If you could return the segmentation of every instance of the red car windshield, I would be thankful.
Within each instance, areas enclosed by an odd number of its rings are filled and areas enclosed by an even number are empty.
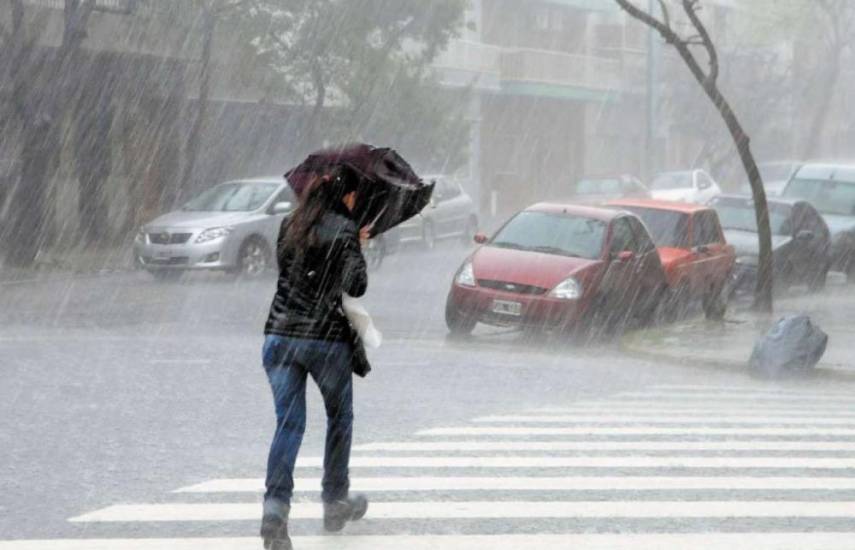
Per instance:
[[[590,259],[599,258],[602,254],[607,224],[600,220],[563,214],[530,211],[526,211],[518,214],[499,231],[490,243],[491,246]]]
[[[689,216],[684,213],[651,208],[635,207],[626,207],[626,209],[634,213],[640,217],[646,226],[653,240],[657,247],[689,248],[688,230]]]

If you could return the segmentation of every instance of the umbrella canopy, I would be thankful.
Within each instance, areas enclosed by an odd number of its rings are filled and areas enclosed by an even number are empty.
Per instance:
[[[399,154],[390,148],[378,148],[362,143],[317,151],[309,155],[304,161],[286,173],[285,177],[297,196],[301,197],[310,182],[317,176],[322,176],[337,166],[344,165],[354,170],[360,177],[354,216],[359,227],[372,226],[371,236],[382,233],[416,215],[428,205],[435,185],[425,183]]]

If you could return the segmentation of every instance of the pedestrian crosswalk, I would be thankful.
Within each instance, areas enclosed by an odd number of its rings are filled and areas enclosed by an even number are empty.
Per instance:
[[[339,536],[317,536],[323,509],[317,502],[322,456],[299,458],[292,518],[296,549],[393,550],[448,549],[605,549],[855,550],[855,392],[691,385],[658,385],[650,388],[550,407],[501,412],[455,425],[426,427],[405,440],[371,442],[354,446],[351,466],[353,491],[371,494],[368,517]],[[259,517],[262,478],[212,478],[174,489],[155,502],[118,503],[69,518],[69,525],[89,529],[110,525],[134,538],[0,541],[0,550],[151,550],[244,549],[261,547],[254,535]],[[199,537],[199,528],[188,528],[186,537],[163,538],[162,526],[170,526],[170,534],[183,526],[212,526],[213,533],[246,533],[237,537]]]

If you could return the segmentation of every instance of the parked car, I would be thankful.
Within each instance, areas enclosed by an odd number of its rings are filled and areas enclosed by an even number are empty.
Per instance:
[[[759,169],[767,196],[774,197],[780,196],[794,173],[800,168],[801,164],[796,161],[775,161],[757,164]],[[751,195],[751,189],[750,184],[746,179],[740,188],[740,194]]]
[[[435,181],[435,187],[431,202],[421,213],[403,224],[390,233],[390,239],[394,239],[396,243],[421,242],[428,248],[433,248],[438,239],[458,238],[469,244],[478,229],[477,209],[473,200],[465,191],[458,180],[445,175],[429,175],[422,178],[427,181]]]
[[[188,270],[221,270],[249,277],[258,276],[273,265],[278,234],[282,220],[297,204],[291,188],[280,177],[229,181],[208,189],[179,209],[161,216],[141,227],[134,243],[134,251],[138,266],[159,278],[175,278]]]
[[[810,202],[823,217],[831,233],[832,245],[832,270],[846,273],[850,282],[855,282],[855,165],[823,164],[807,164],[798,169],[783,192],[783,197],[790,199],[802,199]]]
[[[712,177],[705,170],[693,170],[665,172],[656,176],[650,186],[652,198],[660,200],[706,204],[714,197],[721,194],[722,190]]]
[[[632,214],[608,209],[573,205],[543,203],[532,206],[514,216],[489,240],[483,233],[475,237],[481,245],[461,266],[454,277],[446,303],[446,322],[451,334],[468,334],[479,322],[492,325],[555,329],[571,329],[594,326],[616,327],[629,319],[644,323],[651,319],[667,285],[656,247],[639,218]]]
[[[650,190],[636,177],[626,174],[621,175],[593,176],[585,177],[576,182],[567,198],[570,202],[582,204],[600,204],[609,200],[623,198],[650,198]]]
[[[822,217],[809,202],[797,199],[769,198],[768,202],[773,252],[773,275],[775,288],[785,288],[797,284],[807,284],[812,291],[824,288],[831,261],[831,241],[829,229]],[[751,197],[723,195],[713,200],[712,205],[718,213],[727,241],[735,247],[737,256],[732,292],[753,290],[756,284],[759,249],[754,203]]]
[[[693,204],[651,200],[623,200],[610,202],[609,205],[631,212],[643,221],[655,243],[661,260],[670,292],[669,312],[679,313],[691,301],[700,300],[707,318],[722,318],[727,304],[722,298],[722,293],[730,279],[736,258],[734,247],[727,244],[715,210],[709,207]]]

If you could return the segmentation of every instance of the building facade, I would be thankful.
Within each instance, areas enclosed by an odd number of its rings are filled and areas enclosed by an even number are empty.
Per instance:
[[[468,178],[484,215],[499,219],[533,201],[565,197],[572,184],[584,175],[628,173],[644,176],[692,156],[680,148],[679,130],[663,119],[658,97],[665,65],[674,61],[658,37],[652,40],[648,29],[623,13],[613,0],[472,0],[470,7],[470,28],[435,62],[445,86],[470,86],[474,93],[470,113],[472,129]],[[732,1],[718,0],[704,16],[716,36],[723,33]]]

